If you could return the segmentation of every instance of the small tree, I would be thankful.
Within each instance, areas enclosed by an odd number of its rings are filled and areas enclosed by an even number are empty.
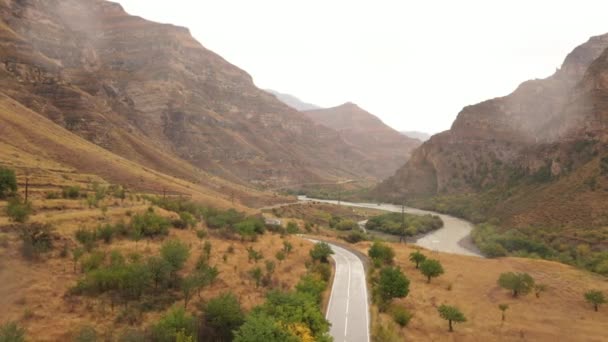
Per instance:
[[[499,304],[498,307],[500,311],[501,309],[502,315],[502,321],[505,321],[506,317],[505,312],[506,314],[506,310],[510,307],[509,306],[508,304]]]
[[[212,245],[210,241],[205,241],[203,248],[204,255],[205,259],[209,261],[210,259],[211,251],[212,249]]]
[[[237,298],[231,293],[226,293],[211,299],[203,308],[203,319],[204,323],[202,329],[202,333],[205,337],[205,340],[216,341],[231,341],[233,336],[233,331],[237,330],[243,323],[245,319],[245,315]]]
[[[466,322],[466,318],[462,312],[457,308],[453,306],[441,305],[438,309],[439,314],[442,319],[448,320],[449,324],[449,332],[453,332],[452,322]]]
[[[4,168],[0,168],[0,199],[4,199],[14,194],[17,190],[17,183],[16,176],[14,170]]]
[[[499,278],[498,281],[499,286],[512,291],[512,296],[517,298],[520,294],[524,295],[528,293],[533,289],[534,285],[534,280],[529,274],[525,273],[519,273],[509,272],[507,273],[502,273]]]
[[[606,303],[607,301],[602,291],[598,290],[590,290],[590,291],[585,292],[584,297],[586,301],[593,305],[594,309],[596,312],[599,310],[599,306],[602,304]]]
[[[427,257],[418,250],[417,250],[414,252],[410,253],[409,258],[409,260],[415,264],[416,269],[418,269],[420,263],[425,261]]]
[[[195,290],[201,286],[199,279],[196,275],[190,275],[186,277],[181,281],[180,288],[184,297],[184,308],[186,309],[189,302],[189,301],[194,293]]]
[[[313,261],[328,262],[328,257],[334,253],[330,246],[326,243],[324,242],[320,242],[315,244],[315,246],[311,249],[309,253]]]
[[[8,203],[6,210],[6,214],[12,221],[20,223],[25,223],[29,218],[32,212],[32,208],[30,203],[23,203],[17,198],[12,198]]]
[[[395,267],[384,267],[380,272],[380,274],[377,286],[377,294],[381,302],[381,309],[385,309],[387,304],[394,298],[401,298],[406,297],[409,293],[409,286],[410,282],[408,278],[403,274],[399,268]]]
[[[257,288],[260,286],[263,275],[262,269],[259,267],[255,267],[249,271],[249,275],[254,279],[256,288]]]
[[[441,264],[438,260],[432,259],[427,259],[420,264],[420,269],[421,273],[427,277],[427,282],[429,283],[431,282],[431,278],[437,277],[445,272]]]
[[[280,263],[285,260],[285,253],[282,251],[278,251],[275,255],[276,258],[279,262]]]
[[[253,260],[256,264],[259,260],[263,259],[263,254],[259,251],[257,251],[250,246],[250,247],[247,248],[248,256],[248,262],[252,263],[250,262]]]
[[[283,252],[287,255],[288,255],[292,252],[293,248],[293,245],[288,241],[283,241]]]
[[[154,290],[158,289],[158,285],[165,284],[167,283],[169,279],[171,274],[172,268],[171,264],[163,258],[157,256],[153,256],[147,259],[146,264],[151,277],[154,283]]]
[[[392,265],[393,263],[394,253],[393,249],[389,246],[379,241],[374,241],[374,242],[368,251],[368,254],[372,259],[377,267],[379,267],[384,264],[385,265]]]
[[[183,266],[188,258],[190,254],[189,248],[182,242],[178,240],[169,240],[164,243],[161,247],[161,255],[164,260],[166,260],[171,267],[171,274],[175,279],[178,272]]]

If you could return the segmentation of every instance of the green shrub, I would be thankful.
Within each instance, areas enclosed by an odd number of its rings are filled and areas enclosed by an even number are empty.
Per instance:
[[[169,220],[153,212],[148,211],[143,214],[138,214],[132,217],[131,224],[131,231],[140,232],[143,237],[165,236],[168,235],[169,231],[170,224]]]
[[[413,316],[405,307],[401,306],[393,305],[390,310],[390,313],[393,319],[399,326],[403,327],[407,326],[409,322]]]
[[[342,231],[353,230],[358,229],[358,223],[354,221],[350,220],[343,220],[341,221],[335,225],[335,228]]]
[[[237,298],[231,293],[225,293],[209,300],[203,307],[203,324],[201,334],[206,340],[213,341],[231,341],[233,336],[233,332],[239,329],[245,320],[245,315]]]
[[[21,223],[25,223],[29,218],[32,212],[32,208],[29,202],[27,203],[21,203],[20,198],[12,198],[8,203],[6,210],[6,214],[12,221]]]
[[[387,213],[381,215],[375,216],[369,219],[366,224],[366,229],[379,231],[390,234],[399,235],[405,234],[411,236],[432,231],[443,227],[443,222],[440,217],[432,215],[422,215],[404,214],[403,217],[401,213]],[[405,232],[403,229],[403,223],[405,223]]]
[[[0,342],[25,342],[25,330],[19,326],[16,322],[8,322],[0,325]]]
[[[314,261],[319,261],[324,263],[328,262],[328,257],[334,253],[330,246],[327,243],[323,242],[319,242],[315,244],[315,245],[310,251],[309,253],[311,257]]]
[[[166,342],[172,342],[176,341],[176,335],[182,331],[189,336],[195,336],[196,330],[196,323],[194,318],[181,307],[174,307],[161,317],[157,323],[152,328],[153,341]]]
[[[297,234],[299,233],[299,229],[298,225],[294,222],[293,221],[289,221],[287,224],[286,229],[287,233],[290,234]]]
[[[78,199],[80,196],[80,187],[78,186],[67,186],[69,187],[64,187],[62,191],[62,197],[65,199]]]
[[[190,253],[188,246],[179,240],[167,240],[161,247],[161,254],[162,258],[166,260],[171,266],[173,273],[181,269],[188,258]]]
[[[0,168],[0,199],[4,199],[15,194],[17,190],[17,183],[16,176],[14,170],[9,169],[5,168]]]
[[[311,275],[306,275],[301,278],[299,282],[296,286],[296,290],[299,292],[305,293],[311,296],[316,299],[318,304],[320,304],[322,299],[322,295],[327,285],[327,283],[318,277]]]
[[[368,251],[368,254],[373,261],[376,266],[389,265],[393,264],[394,253],[393,249],[389,246],[379,241],[374,241],[374,242]]]
[[[53,247],[52,225],[44,224],[36,223],[22,226],[20,235],[22,242],[22,254],[26,259],[31,260],[38,258],[43,253],[50,251]]]
[[[96,331],[93,327],[87,326],[82,326],[76,334],[73,339],[74,342],[94,342],[98,340],[97,332]]]
[[[359,231],[354,231],[342,238],[349,243],[353,243],[352,244],[367,240],[367,237],[363,232]]]

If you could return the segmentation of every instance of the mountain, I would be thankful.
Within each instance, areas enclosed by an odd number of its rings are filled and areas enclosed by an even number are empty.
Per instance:
[[[318,124],[337,130],[346,142],[369,158],[374,159],[372,173],[382,178],[390,176],[407,161],[412,150],[419,145],[420,141],[405,136],[383,123],[380,119],[352,103],[346,103],[341,106],[304,112],[308,117]]]
[[[606,238],[590,237],[583,239],[577,237],[581,228],[594,228],[598,234],[608,223],[608,85],[606,81],[608,74],[608,34],[592,38],[572,51],[566,58],[561,68],[548,78],[524,82],[511,94],[466,107],[459,113],[450,130],[437,134],[414,151],[408,163],[373,191],[376,197],[388,200],[407,200],[418,205],[436,209],[467,217],[477,222],[495,222],[504,229],[516,228],[530,236],[554,243],[553,247],[557,249],[560,243],[575,244],[584,242],[596,247],[605,245]],[[537,227],[546,227],[542,234]]]
[[[411,138],[421,140],[419,141],[424,142],[430,139],[431,135],[427,133],[416,131],[401,131],[400,133]]]
[[[0,0],[0,90],[2,94],[75,134],[119,156],[156,171],[196,183],[205,175],[218,176],[233,183],[273,188],[295,183],[329,181],[347,178],[374,178],[374,161],[345,142],[335,130],[317,125],[301,113],[287,106],[268,93],[255,87],[250,75],[204,47],[192,37],[186,28],[152,22],[127,14],[119,4],[98,0],[34,0],[28,1]]]
[[[269,89],[266,89],[266,91],[274,95],[277,99],[290,107],[299,111],[303,111],[321,109],[321,107],[310,103],[305,102],[294,96],[289,94],[281,93],[277,91]]]

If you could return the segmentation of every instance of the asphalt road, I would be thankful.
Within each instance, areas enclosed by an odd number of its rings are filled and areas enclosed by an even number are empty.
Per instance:
[[[482,256],[472,241],[470,234],[473,227],[468,221],[447,215],[415,208],[405,207],[405,213],[421,215],[430,214],[438,216],[443,220],[444,226],[417,239],[415,243],[430,250],[463,255]],[[365,203],[354,203],[341,201],[340,205],[376,209],[393,212],[401,212],[401,206],[389,204]],[[313,199],[303,196],[299,196],[298,200],[303,202],[310,201],[338,204],[338,202],[333,200],[325,200]]]
[[[370,341],[369,327],[369,317],[368,296],[366,280],[366,275],[362,261],[353,253],[343,248],[333,244],[329,244],[334,252],[332,257],[335,261],[336,269],[329,302],[326,317],[332,324],[330,332],[335,342],[366,342]]]

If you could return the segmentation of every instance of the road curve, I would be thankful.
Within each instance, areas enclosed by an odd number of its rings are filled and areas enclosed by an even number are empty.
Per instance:
[[[332,256],[336,263],[335,274],[328,306],[326,314],[326,318],[332,323],[330,333],[335,342],[369,342],[370,338],[369,327],[370,326],[369,317],[368,296],[365,270],[362,261],[353,253],[341,247],[328,243],[334,252]],[[309,241],[318,242],[317,240],[309,239]]]
[[[431,232],[416,240],[415,244],[431,250],[449,253],[483,257],[473,243],[470,234],[472,230],[472,225],[467,221],[451,216],[430,211],[407,207],[404,208],[406,213],[421,215],[430,214],[438,216],[443,220],[444,224],[442,228]],[[355,203],[340,201],[341,205],[366,208],[383,210],[393,212],[401,212],[401,206],[389,204],[365,203]],[[307,202],[311,201],[334,204],[338,204],[338,201],[330,200],[322,200],[298,196],[299,202]]]

